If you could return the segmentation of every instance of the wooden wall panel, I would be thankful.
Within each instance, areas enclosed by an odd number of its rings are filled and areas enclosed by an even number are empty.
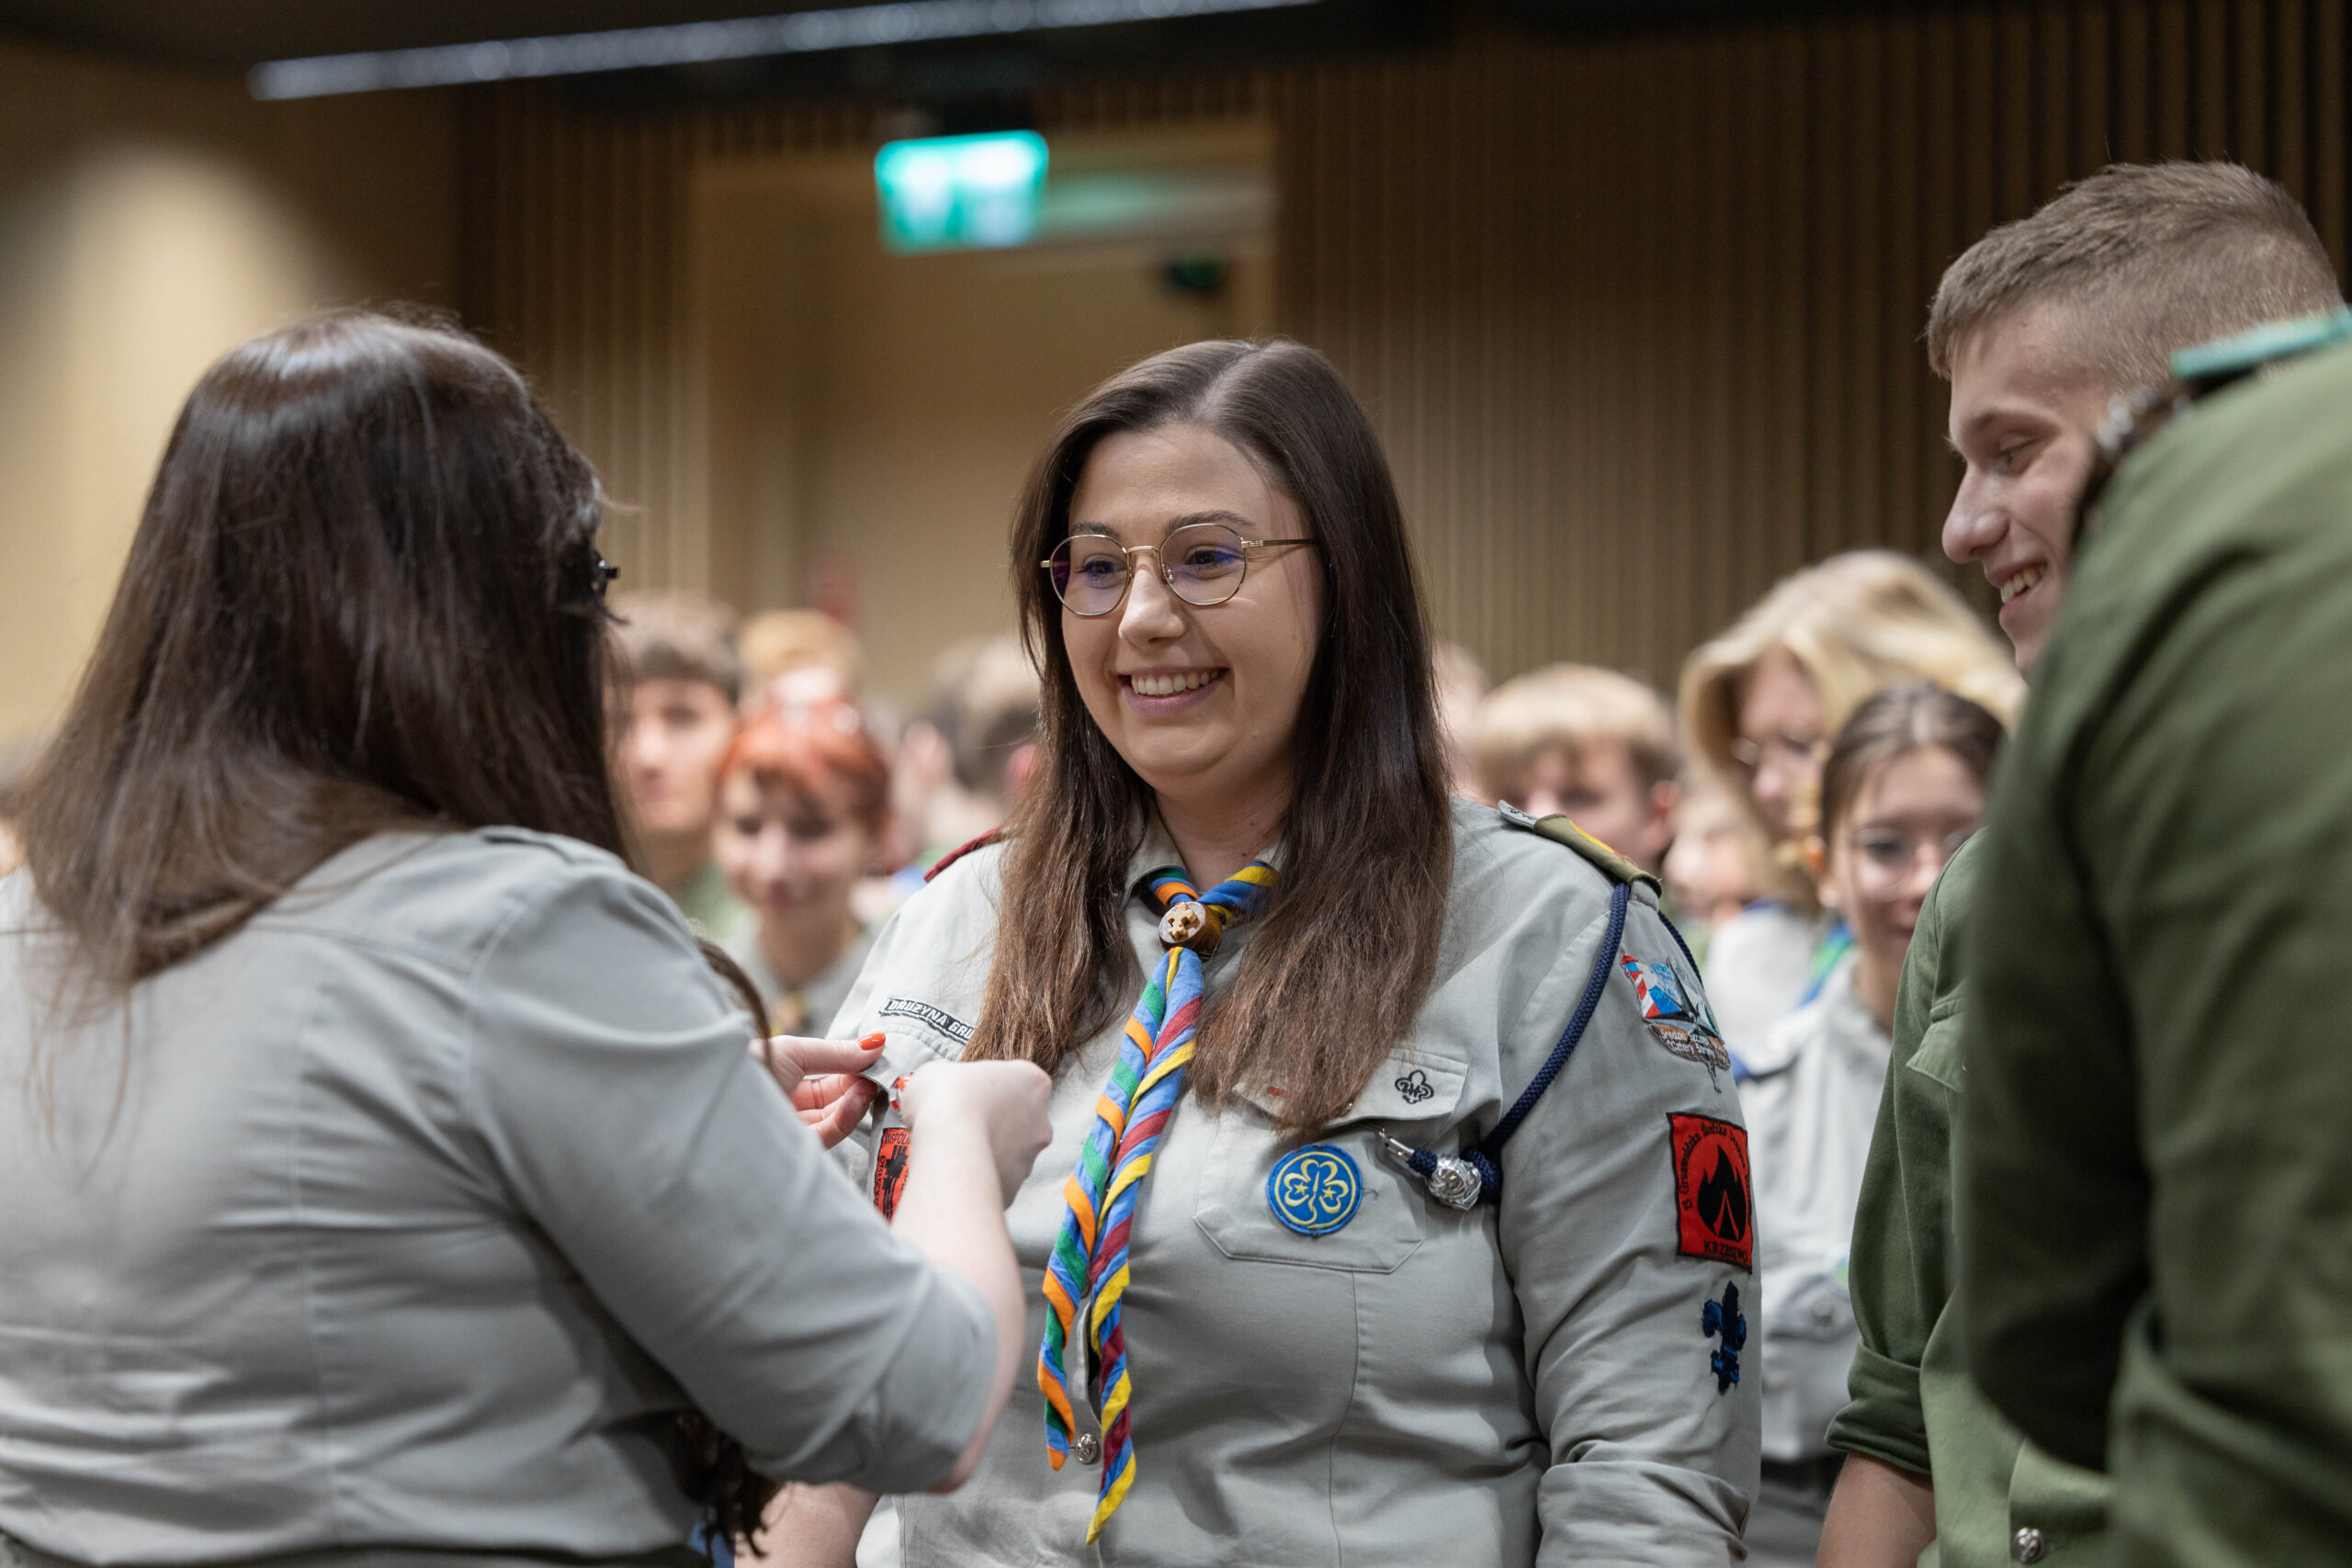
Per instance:
[[[1390,445],[1440,626],[1504,675],[1556,658],[1595,659],[1669,679],[1684,655],[1784,571],[1836,550],[1880,543],[1930,558],[1956,470],[1943,443],[1944,390],[1928,373],[1917,336],[1939,271],[1971,240],[2110,159],[2231,155],[2279,176],[2308,206],[2340,266],[2346,237],[2345,0],[2039,0],[1585,39],[1476,36],[1431,56],[1055,89],[1037,102],[1047,132],[1270,113],[1277,131],[1279,321],[1341,365]],[[793,107],[620,119],[568,108],[542,88],[486,90],[471,110],[469,313],[537,375],[630,512],[615,531],[631,582],[707,583],[710,543],[697,525],[694,378],[681,333],[680,194],[695,161],[767,150],[863,146],[873,128],[854,107]]]
[[[2307,204],[2341,266],[2345,236],[2344,19],[2341,0],[2115,0],[1936,8],[1575,43],[1487,38],[1422,62],[1334,66],[1277,77],[1273,88],[1283,164],[1279,313],[1287,329],[1334,354],[1382,425],[1416,525],[1439,623],[1503,674],[1555,658],[1596,659],[1669,679],[1690,646],[1724,624],[1781,572],[1840,549],[1881,543],[1939,561],[1935,540],[1957,469],[1943,443],[1944,389],[1928,372],[1918,337],[1938,276],[1965,244],[2113,158],[2229,155],[2278,176]]]

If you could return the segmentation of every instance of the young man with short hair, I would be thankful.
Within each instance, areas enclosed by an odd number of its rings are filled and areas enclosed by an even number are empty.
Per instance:
[[[1673,815],[1679,794],[1673,715],[1659,693],[1633,677],[1598,667],[1562,663],[1516,677],[1490,692],[1473,711],[1467,739],[1484,794],[1539,817],[1565,814],[1583,831],[1657,875],[1673,835]]]
[[[699,595],[670,590],[613,595],[616,653],[617,754],[646,875],[670,895],[703,935],[717,942],[735,935],[749,913],[729,887],[712,855],[721,763],[738,728],[743,670],[735,643],[736,616],[726,605]]]
[[[2202,395],[2123,462],[2089,520],[2068,611],[2041,665],[2039,698],[2015,739],[1982,860],[1969,938],[1975,994],[1962,1055],[1957,1307],[1967,1364],[1984,1397],[2049,1452],[2110,1473],[2109,1561],[2136,1568],[2257,1568],[2346,1561],[2352,1517],[2352,1057],[2344,1047],[2352,1009],[2352,359],[2346,311],[2253,332],[2176,359]]]
[[[2112,400],[2166,377],[2172,352],[2270,321],[2307,315],[2340,302],[2334,269],[2301,207],[2278,186],[2234,164],[2115,165],[2070,187],[2030,217],[1992,231],[1951,265],[1939,286],[1928,329],[1930,363],[1952,383],[1949,432],[1967,468],[1943,533],[1948,556],[1979,565],[2002,599],[2000,621],[2029,676],[2045,646],[2070,577],[2078,499],[2096,456],[2096,433]],[[1832,1427],[1831,1443],[1848,1452],[1818,1557],[1825,1568],[1906,1568],[1932,1542],[1944,1568],[2104,1561],[2108,1481],[2027,1445],[1970,1380],[1956,1312],[1951,1130],[1961,1104],[1960,1043],[1968,997],[1964,957],[1953,939],[1970,904],[1983,858],[1973,840],[1950,863],[1922,910],[1899,992],[1892,1060],[1855,1227],[1849,1286],[1862,1344],[1850,1376],[1852,1401]]]

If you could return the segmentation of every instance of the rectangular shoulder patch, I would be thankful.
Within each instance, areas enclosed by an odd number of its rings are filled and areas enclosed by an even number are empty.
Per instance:
[[[1678,1253],[1753,1270],[1753,1192],[1746,1130],[1734,1122],[1697,1114],[1669,1114],[1669,1135],[1678,1227]]]
[[[907,1018],[922,1023],[962,1045],[969,1045],[973,1033],[973,1026],[930,1004],[908,998],[891,998],[880,1010],[880,1016]]]

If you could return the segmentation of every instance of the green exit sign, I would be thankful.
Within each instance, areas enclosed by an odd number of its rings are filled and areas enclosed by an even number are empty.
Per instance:
[[[1035,232],[1048,156],[1046,140],[1033,131],[894,141],[878,149],[875,165],[884,245],[892,252],[913,253],[971,248],[1003,248],[1026,243]]]

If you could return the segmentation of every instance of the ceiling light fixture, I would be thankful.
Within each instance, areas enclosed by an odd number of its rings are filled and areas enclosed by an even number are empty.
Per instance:
[[[1313,4],[1317,0],[897,0],[885,4],[803,11],[768,17],[274,61],[255,65],[249,74],[250,92],[258,99],[289,99],[392,89],[462,85],[506,79],[601,73],[1258,10]]]

